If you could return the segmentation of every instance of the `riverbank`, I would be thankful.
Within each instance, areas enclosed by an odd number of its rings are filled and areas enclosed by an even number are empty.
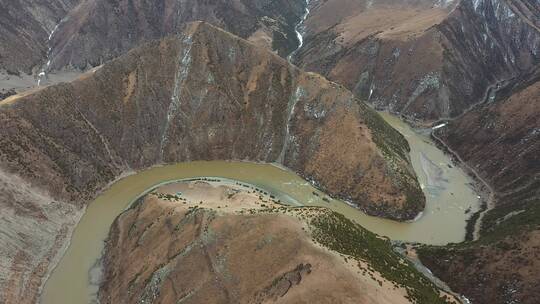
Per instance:
[[[397,117],[383,112],[381,114],[385,119],[389,123],[406,137],[411,147],[411,160],[427,198],[432,203],[426,205],[436,206],[440,208],[441,204],[459,204],[458,201],[462,204],[468,201],[469,204],[465,204],[458,207],[467,219],[468,222],[472,214],[481,209],[480,196],[474,180],[464,169],[459,160],[455,158],[449,153],[440,148],[435,141],[430,138],[430,129],[411,127],[408,123],[401,120]],[[465,227],[462,231],[464,238],[458,242],[463,241],[468,233]]]
[[[461,157],[455,152],[441,139],[437,135],[435,129],[431,133],[431,137],[436,145],[437,144],[439,148],[449,154],[455,162],[455,163],[460,165],[465,172],[472,178],[474,182],[473,186],[481,201],[479,209],[471,215],[467,223],[465,240],[468,241],[479,240],[482,222],[482,219],[488,211],[494,207],[495,193],[493,189],[474,169],[461,159]]]
[[[382,239],[324,208],[292,208],[281,205],[277,199],[253,189],[250,185],[223,182],[217,179],[209,178],[165,185],[156,189],[140,200],[116,219],[110,231],[105,254],[105,276],[100,289],[101,303],[165,302],[180,299],[194,302],[215,303],[221,299],[233,303],[251,302],[251,297],[262,303],[273,298],[285,303],[301,301],[316,302],[326,298],[329,302],[352,303],[408,303],[412,300],[418,303],[447,303],[434,286],[391,250],[389,242]],[[341,239],[347,233],[358,241]],[[338,226],[329,231],[327,225],[331,222]],[[340,243],[340,248],[334,248],[334,242]],[[352,252],[348,245],[354,243]],[[343,234],[340,228],[348,232]]]
[[[480,236],[481,224],[483,216],[494,206],[495,194],[492,188],[475,170],[462,160],[460,156],[449,147],[441,138],[437,136],[437,132],[445,128],[447,122],[443,120],[434,122],[416,120],[406,116],[398,114],[392,114],[400,117],[407,124],[417,132],[428,136],[439,149],[449,156],[452,161],[452,166],[458,167],[466,173],[471,180],[471,187],[477,196],[479,201],[479,209],[472,212],[470,217],[467,221],[465,233],[465,241],[477,240]]]
[[[418,257],[418,255],[415,246],[412,244],[407,244],[398,242],[394,244],[394,250],[400,254],[410,262],[420,272],[441,290],[450,295],[455,299],[455,303],[470,304],[469,300],[465,297],[455,292],[443,281],[432,273],[432,271],[423,264]]]
[[[430,141],[428,137],[421,136],[396,118],[387,116],[386,119],[402,132],[409,142],[411,147],[410,158],[421,184],[423,184],[428,203],[422,217],[413,222],[402,223],[369,216],[339,200],[331,199],[313,185],[313,181],[309,182],[282,166],[245,162],[223,161],[194,162],[154,167],[135,174],[131,171],[123,175],[125,178],[110,186],[90,205],[72,237],[72,244],[65,254],[64,259],[73,260],[70,267],[61,260],[59,272],[81,265],[90,269],[95,265],[103,247],[103,242],[115,217],[128,207],[131,203],[158,185],[184,179],[207,177],[227,178],[257,187],[278,196],[283,197],[282,201],[294,205],[325,207],[342,214],[347,218],[378,234],[394,240],[440,245],[464,241],[466,219],[475,195],[468,187],[467,177],[462,173]],[[423,167],[422,163],[429,162],[439,174],[435,179]],[[50,279],[47,284],[53,284],[61,288],[67,279]],[[431,178],[439,183],[429,182]],[[69,249],[78,251],[76,255]],[[83,275],[82,282],[88,279]],[[81,283],[81,288],[87,285]]]
[[[401,223],[368,216],[341,201],[330,199],[308,182],[290,171],[273,165],[244,162],[211,161],[207,162],[195,162],[155,167],[135,174],[131,172],[124,174],[124,178],[113,184],[104,191],[89,206],[73,234],[71,244],[60,263],[47,282],[44,290],[42,303],[55,303],[55,298],[48,298],[52,290],[63,290],[67,281],[78,281],[70,276],[57,277],[60,273],[68,274],[83,267],[80,273],[80,285],[71,289],[74,293],[81,293],[81,289],[86,289],[88,277],[86,273],[93,267],[100,256],[104,240],[115,217],[128,207],[133,202],[159,185],[167,184],[182,179],[200,179],[204,177],[212,179],[216,176],[221,180],[226,178],[256,187],[293,206],[298,205],[324,207],[336,211],[366,228],[379,234],[395,239],[433,244],[443,244],[463,240],[459,230],[463,228],[465,219],[456,220],[448,216],[449,211],[458,216],[464,216],[462,209],[449,205],[441,205],[437,208],[428,208],[425,216],[413,223]],[[61,297],[67,297],[64,292]]]

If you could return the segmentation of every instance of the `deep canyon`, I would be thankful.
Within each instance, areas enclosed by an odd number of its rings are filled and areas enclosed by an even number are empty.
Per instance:
[[[252,303],[314,301],[364,303],[430,303],[452,301],[467,303],[534,303],[538,299],[540,240],[540,89],[540,5],[535,0],[490,0],[350,1],[225,0],[209,1],[78,0],[0,1],[0,285],[0,303],[62,302],[65,298],[41,299],[46,281],[64,254],[69,260],[71,235],[77,226],[99,231],[89,264],[102,257],[98,284],[92,285],[93,295],[103,303],[136,302],[209,302],[209,294],[216,303],[239,302]],[[216,181],[182,182],[154,190],[154,184],[183,177],[212,176],[212,170],[156,177],[144,187],[134,179],[142,174],[219,160],[237,161],[237,168],[217,175],[241,178],[242,167],[272,163],[288,173],[282,179],[243,180],[246,184],[215,185]],[[94,205],[123,183],[125,197],[100,228],[83,224]],[[316,292],[327,277],[343,277],[332,284],[334,292]],[[258,254],[257,259],[245,259],[241,250],[248,248]],[[198,274],[192,285],[177,285],[192,273]],[[220,197],[211,197],[183,188],[188,186]],[[194,268],[189,273],[177,266],[186,261]],[[340,266],[334,269],[320,260],[332,260]],[[267,274],[256,273],[257,267],[270,268]],[[243,279],[246,273],[255,273],[252,281]],[[72,241],[78,243],[79,233],[76,229]],[[271,264],[270,251],[279,257]],[[139,198],[129,209],[130,198]],[[247,226],[250,234],[240,235]]]

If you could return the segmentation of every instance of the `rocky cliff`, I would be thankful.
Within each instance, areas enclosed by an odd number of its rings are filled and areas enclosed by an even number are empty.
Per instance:
[[[303,68],[320,73],[352,90],[356,94],[379,108],[401,113],[409,117],[424,120],[435,120],[442,117],[454,117],[466,111],[470,106],[487,98],[487,91],[498,84],[520,75],[539,63],[540,33],[537,22],[540,18],[537,4],[526,1],[489,0],[437,1],[359,1],[332,0],[323,2],[311,1],[312,10],[305,23],[306,33],[304,46],[296,55],[295,62]]]
[[[109,183],[124,173],[160,164],[194,160],[231,159],[282,163],[315,183],[331,195],[349,199],[368,213],[402,220],[411,219],[424,208],[424,198],[407,157],[408,147],[405,139],[347,90],[316,75],[300,71],[275,54],[205,23],[191,23],[181,35],[146,44],[70,83],[65,83],[10,97],[0,103],[0,158],[5,188],[2,192],[2,226],[10,230],[0,238],[3,250],[0,294],[10,301],[33,302],[44,277],[53,265],[84,205]],[[24,227],[12,226],[12,222],[26,223]],[[27,192],[44,194],[38,197]],[[32,252],[46,253],[45,257]]]

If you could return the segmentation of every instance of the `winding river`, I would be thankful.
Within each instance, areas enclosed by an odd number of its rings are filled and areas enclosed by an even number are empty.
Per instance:
[[[341,213],[370,230],[391,239],[432,244],[441,244],[464,241],[466,221],[470,215],[479,208],[479,200],[470,186],[471,180],[459,167],[454,166],[450,158],[435,146],[428,137],[416,132],[398,118],[385,113],[381,113],[386,120],[406,137],[411,147],[411,160],[427,199],[426,207],[422,215],[413,222],[401,223],[369,216],[339,200],[322,200],[326,196],[303,179],[287,169],[271,164],[262,164],[245,162],[212,161],[183,163],[154,168],[123,178],[104,191],[95,201],[90,204],[73,234],[70,245],[59,263],[47,281],[42,294],[41,303],[47,304],[66,303],[92,303],[95,299],[98,279],[100,275],[99,260],[110,227],[115,218],[135,200],[157,186],[168,182],[197,177],[217,177],[240,181],[266,190],[290,205],[323,206]]]

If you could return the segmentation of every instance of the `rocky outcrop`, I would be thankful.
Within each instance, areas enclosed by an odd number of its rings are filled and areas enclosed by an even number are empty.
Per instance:
[[[540,19],[537,6],[526,1],[486,0],[453,2],[449,1],[414,1],[352,2],[341,0],[315,2],[305,25],[307,31],[304,46],[296,54],[296,63],[303,68],[320,73],[352,90],[355,94],[379,108],[401,113],[411,118],[423,120],[434,120],[444,117],[455,117],[487,97],[489,89],[506,80],[521,75],[540,62],[540,33],[535,22]]]
[[[202,1],[192,0],[187,1],[165,0],[148,2],[139,0],[131,1],[87,0],[71,12],[60,26],[52,42],[51,71],[68,67],[83,69],[95,66],[122,54],[143,42],[181,32],[186,23],[201,20],[211,23],[239,36],[253,41],[274,50],[284,56],[297,46],[294,26],[303,11],[304,1],[280,1],[259,0],[255,1],[235,0]]]
[[[365,105],[357,101],[349,91],[316,75],[302,72],[275,54],[205,23],[191,23],[181,35],[146,44],[72,82],[47,87],[35,92],[12,96],[0,103],[0,163],[6,175],[22,179],[33,189],[40,189],[53,202],[64,202],[73,208],[81,208],[102,189],[126,171],[143,169],[158,164],[197,160],[223,159],[279,162],[311,180],[332,195],[349,199],[368,213],[402,220],[414,218],[424,207],[424,198],[407,157],[408,147],[405,139]],[[52,248],[56,236],[59,244],[65,244],[66,238],[60,236],[59,225],[49,231],[39,231],[42,242],[36,243],[24,235],[3,240],[2,247],[10,249],[5,253],[6,265],[13,264],[15,255],[26,254],[31,260],[12,273],[7,266],[2,268],[3,283],[17,276],[19,282],[10,293],[18,296],[22,294],[35,295],[37,289],[24,283],[29,280],[40,280],[47,271],[36,273],[34,265],[43,262],[42,269],[50,269],[53,258],[42,261],[39,256],[30,256],[31,250],[52,250],[50,256],[58,257],[58,250]],[[0,202],[13,216],[2,219],[1,227],[11,227],[8,222],[21,220],[19,204],[8,204],[8,198]],[[57,207],[64,213],[64,221],[73,221],[78,216],[68,208]]]
[[[540,267],[538,260],[540,249],[540,124],[538,120],[540,113],[538,98],[540,94],[540,70],[536,69],[500,88],[487,102],[438,130],[436,134],[453,150],[457,153],[491,185],[495,192],[494,199],[482,221],[481,238],[477,241],[455,246],[426,248],[421,250],[421,259],[439,277],[447,282],[454,290],[466,295],[474,303],[535,303],[540,296],[537,287],[540,283],[537,271]]]
[[[13,89],[9,89],[7,90],[4,89],[0,90],[0,100],[2,100],[8,97],[16,94],[16,93]]]

